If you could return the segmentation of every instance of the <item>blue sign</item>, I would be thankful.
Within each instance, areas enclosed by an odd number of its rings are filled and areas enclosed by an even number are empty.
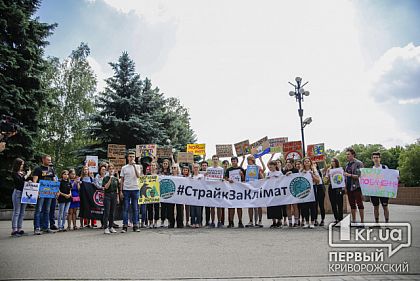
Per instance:
[[[57,193],[59,192],[60,182],[56,181],[42,180],[40,180],[39,185],[39,197],[42,198],[55,198]]]

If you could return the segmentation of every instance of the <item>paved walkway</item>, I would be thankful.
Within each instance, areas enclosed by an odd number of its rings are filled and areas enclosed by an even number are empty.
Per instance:
[[[251,279],[262,280],[378,280],[420,280],[420,261],[420,207],[390,205],[392,221],[412,223],[412,247],[399,250],[388,262],[396,263],[409,262],[409,275],[392,275],[381,272],[377,275],[332,272],[328,271],[328,254],[331,249],[328,245],[328,234],[327,227],[312,230],[298,228],[269,229],[270,222],[266,220],[264,229],[169,229],[143,230],[139,233],[130,232],[124,234],[104,235],[100,229],[89,229],[36,236],[31,234],[18,238],[10,237],[10,221],[0,221],[0,279],[56,280],[67,279],[90,280],[119,279],[142,280],[146,279],[165,280],[179,279],[218,280],[224,279],[247,280]],[[24,221],[26,232],[32,233],[32,221]],[[372,218],[371,206],[367,205],[367,218]],[[332,217],[328,214],[327,221],[331,221]]]

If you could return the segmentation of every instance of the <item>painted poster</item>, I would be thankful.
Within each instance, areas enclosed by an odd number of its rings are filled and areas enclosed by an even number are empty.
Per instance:
[[[146,204],[159,203],[160,201],[160,190],[159,177],[156,175],[148,175],[144,176],[141,176],[138,181],[139,182],[140,190],[139,204]]]
[[[251,154],[253,154],[255,158],[257,158],[269,153],[270,153],[270,145],[268,141],[268,137],[265,137],[255,142],[250,145],[251,149]]]
[[[150,158],[156,157],[157,151],[157,145],[155,144],[143,144],[141,145],[136,145],[136,157],[152,157]]]
[[[288,158],[296,159],[294,160],[302,159],[303,155],[302,148],[302,142],[300,141],[294,141],[290,142],[287,142],[283,144],[283,153],[285,160],[290,159]]]
[[[234,144],[235,148],[236,154],[239,158],[239,156],[244,156],[250,154],[250,145],[249,140],[247,140],[237,143]]]
[[[361,176],[359,177],[359,181],[363,196],[372,196],[392,198],[396,198],[397,196],[398,187],[399,171],[392,169],[385,169],[365,168],[361,168]]]
[[[281,138],[276,138],[268,139],[268,140],[270,147],[270,154],[279,153],[283,152],[283,144],[288,141],[288,138],[286,137],[279,137]]]
[[[191,152],[178,152],[178,156],[177,157],[178,163],[194,163],[194,154]]]
[[[98,173],[98,156],[86,156],[86,164],[88,167],[90,172]]]
[[[246,171],[245,180],[246,182],[250,182],[253,181],[258,180],[259,174],[259,167],[256,165],[248,165]]]
[[[332,189],[341,188],[345,187],[344,175],[344,171],[342,167],[338,167],[340,168],[330,169],[329,173]]]
[[[55,198],[57,193],[59,192],[59,190],[60,182],[56,181],[44,180],[40,180],[39,183],[39,197],[42,198]]]
[[[321,162],[326,160],[325,150],[325,146],[324,143],[321,143],[317,144],[312,144],[307,146],[307,156],[311,158],[312,161],[317,162]]]
[[[30,204],[34,205],[37,204],[38,195],[39,191],[39,183],[27,182],[25,182],[24,185],[22,193],[21,202],[23,204]]]

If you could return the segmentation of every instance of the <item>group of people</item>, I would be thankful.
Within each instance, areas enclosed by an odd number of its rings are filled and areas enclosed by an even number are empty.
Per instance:
[[[42,164],[32,172],[25,170],[25,162],[19,158],[14,161],[12,172],[14,182],[12,228],[12,236],[20,236],[24,234],[22,226],[26,205],[21,203],[22,192],[25,181],[37,182],[44,180],[60,181],[60,187],[56,198],[39,198],[35,207],[34,222],[34,234],[50,233],[57,229],[59,232],[87,227],[98,227],[97,221],[79,216],[79,226],[77,226],[77,214],[80,207],[79,191],[83,182],[88,182],[104,192],[104,214],[100,222],[105,234],[115,233],[118,226],[115,222],[115,216],[118,205],[122,205],[123,224],[120,231],[125,234],[131,226],[133,232],[139,232],[142,227],[157,228],[160,219],[160,227],[177,228],[189,227],[194,228],[207,227],[212,228],[235,227],[234,218],[236,212],[238,228],[251,227],[263,227],[262,221],[263,213],[261,207],[248,209],[248,223],[244,225],[242,208],[228,208],[226,217],[226,210],[222,208],[195,206],[167,203],[139,204],[140,193],[138,180],[141,175],[161,175],[179,177],[189,177],[199,180],[212,180],[206,177],[206,170],[210,167],[223,170],[224,178],[219,180],[244,182],[250,180],[244,167],[245,155],[239,165],[239,157],[232,157],[230,163],[226,159],[220,164],[218,155],[213,156],[210,165],[207,161],[181,166],[172,159],[164,159],[159,165],[155,158],[141,164],[136,163],[136,154],[130,151],[127,156],[128,163],[118,173],[113,163],[100,163],[97,175],[93,175],[87,166],[83,167],[78,177],[74,169],[62,170],[59,178],[51,164],[51,157],[47,155],[42,157]],[[306,157],[301,160],[287,159],[284,165],[280,159],[274,160],[272,155],[266,166],[262,158],[258,158],[261,166],[257,165],[255,157],[251,155],[246,158],[248,165],[256,165],[258,169],[258,179],[270,178],[297,173],[308,173],[312,176],[315,202],[267,207],[267,218],[273,221],[270,228],[279,228],[283,226],[310,228],[325,225],[324,197],[327,189],[336,224],[343,219],[343,195],[347,193],[351,209],[352,222],[356,224],[356,211],[359,210],[360,222],[364,223],[364,209],[363,198],[358,179],[363,163],[355,158],[357,153],[350,147],[346,152],[348,162],[344,168],[346,187],[333,189],[330,180],[329,173],[331,169],[341,167],[338,158],[332,158],[330,166],[321,170],[310,158]],[[374,210],[375,221],[379,223],[379,204],[383,205],[385,222],[389,222],[388,198],[378,197],[371,197]],[[385,169],[388,168],[380,162],[380,153],[376,152],[372,154],[374,168]],[[57,227],[55,223],[56,207],[58,203]],[[239,169],[239,177],[230,177],[231,173],[237,174]],[[321,220],[318,222],[318,207]]]

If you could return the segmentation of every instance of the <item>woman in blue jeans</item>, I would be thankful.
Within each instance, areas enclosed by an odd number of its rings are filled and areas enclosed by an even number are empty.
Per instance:
[[[11,236],[18,237],[24,234],[24,232],[22,228],[26,205],[21,203],[22,194],[25,181],[30,173],[30,171],[26,175],[24,169],[24,160],[19,158],[15,158],[12,169],[12,176],[14,184],[14,190],[12,196],[13,207],[12,226],[12,231]]]

